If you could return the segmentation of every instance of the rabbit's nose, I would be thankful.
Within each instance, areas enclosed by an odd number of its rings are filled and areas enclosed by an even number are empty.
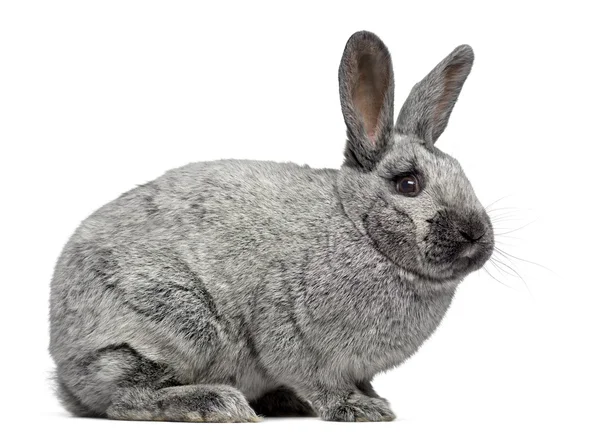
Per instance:
[[[455,219],[455,225],[457,233],[468,243],[475,243],[484,237],[487,231],[487,227],[481,216],[476,211],[471,211]]]
[[[467,231],[461,230],[459,228],[459,234],[469,242],[474,243],[481,239],[485,234],[485,230],[481,231],[482,230],[472,230],[472,229]]]

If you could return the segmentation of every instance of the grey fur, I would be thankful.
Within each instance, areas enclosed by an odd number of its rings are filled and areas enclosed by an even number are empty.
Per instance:
[[[474,54],[470,46],[462,45],[458,47],[443,60],[421,81],[415,85],[400,112],[396,128],[399,133],[416,135],[425,141],[428,146],[433,146],[446,127],[451,113],[465,81],[471,70],[474,59]]]
[[[59,257],[51,287],[51,353],[55,361],[59,396],[73,414],[126,419],[196,421],[256,421],[260,415],[317,414],[325,420],[356,421],[383,421],[395,418],[387,401],[375,393],[370,381],[378,373],[398,365],[411,356],[439,325],[463,276],[483,265],[494,247],[491,223],[457,162],[428,143],[446,123],[435,121],[433,135],[409,121],[430,119],[439,92],[422,101],[422,85],[415,88],[403,109],[402,126],[392,126],[393,78],[387,49],[373,33],[361,32],[350,37],[340,69],[340,91],[349,140],[345,163],[340,170],[317,169],[286,163],[229,160],[189,164],[130,191],[96,211],[75,232]],[[406,197],[395,192],[394,178],[407,172],[419,176],[423,190],[417,197]],[[383,75],[361,75],[356,58],[371,50]],[[353,96],[349,84],[377,91],[379,99]],[[438,84],[445,69],[437,67],[423,84]],[[443,117],[446,121],[452,109],[445,96]],[[371,83],[383,78],[385,85]]]

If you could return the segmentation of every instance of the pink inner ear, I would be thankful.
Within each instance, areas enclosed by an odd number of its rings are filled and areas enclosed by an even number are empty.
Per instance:
[[[444,69],[444,90],[440,98],[435,107],[434,116],[434,125],[436,125],[440,119],[445,119],[448,111],[449,111],[452,104],[456,99],[461,83],[461,81],[464,76],[463,70],[465,66],[462,64],[451,64]]]
[[[377,140],[379,132],[379,121],[387,89],[389,85],[390,74],[388,64],[382,58],[382,54],[378,53],[364,53],[358,59],[357,65],[358,70],[356,80],[352,92],[352,98],[354,107],[356,111],[361,118],[367,135],[374,145]]]

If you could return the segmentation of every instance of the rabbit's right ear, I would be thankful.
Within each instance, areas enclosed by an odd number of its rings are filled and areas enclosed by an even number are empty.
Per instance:
[[[464,83],[470,72],[473,64],[474,58],[473,50],[466,44],[458,47],[443,60],[422,80],[414,86],[409,96],[400,111],[396,125],[396,130],[400,133],[416,136],[424,141],[427,146],[432,147],[445,128],[453,108],[457,100]]]
[[[362,30],[352,35],[346,44],[339,70],[339,86],[342,111],[347,128],[348,140],[345,153],[345,164],[368,171],[373,169],[387,147],[393,132],[393,112],[394,84],[392,64],[389,52],[385,45],[375,34]]]

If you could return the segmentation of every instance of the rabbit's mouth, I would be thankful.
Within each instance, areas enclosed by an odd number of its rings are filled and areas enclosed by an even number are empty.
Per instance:
[[[493,241],[486,240],[481,242],[474,243],[456,242],[452,242],[440,247],[448,250],[443,256],[433,259],[427,257],[432,255],[425,252],[422,258],[421,264],[421,268],[411,271],[426,280],[441,282],[460,281],[470,273],[480,269],[491,256],[493,249]]]
[[[451,269],[454,275],[454,276],[463,277],[469,273],[480,269],[491,256],[493,249],[493,245],[488,241],[485,242],[469,243],[463,245],[463,249],[455,260],[451,264]]]

